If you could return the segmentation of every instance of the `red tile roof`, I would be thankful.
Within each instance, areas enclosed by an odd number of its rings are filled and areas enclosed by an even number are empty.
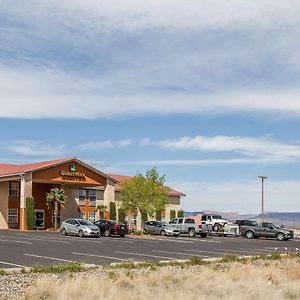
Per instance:
[[[129,180],[133,178],[134,176],[123,175],[115,174],[108,174],[108,176],[109,176],[120,182],[125,180]],[[171,188],[170,189],[168,195],[171,196],[185,196],[185,194],[181,192],[175,190]],[[115,190],[120,192],[121,188],[119,184],[115,184]]]
[[[60,159],[47,161],[34,163],[26,164],[15,165],[11,164],[0,164],[0,176],[10,175],[31,172],[50,167],[63,163],[74,160],[76,158],[63,158],[65,159]]]

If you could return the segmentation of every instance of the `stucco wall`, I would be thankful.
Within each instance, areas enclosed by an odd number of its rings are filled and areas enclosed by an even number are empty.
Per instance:
[[[80,212],[79,211],[78,205],[77,203],[79,195],[79,189],[75,188],[71,186],[64,186],[65,193],[67,197],[67,200],[64,206],[61,211],[61,215],[62,221],[68,218],[75,217],[79,217]]]
[[[0,182],[0,229],[7,229],[8,227],[7,221],[8,215],[7,217],[8,211],[8,182]]]
[[[105,206],[106,204],[109,208],[109,203],[113,201],[115,201],[115,191],[114,182],[108,179],[107,182],[107,184],[104,191],[104,198]]]

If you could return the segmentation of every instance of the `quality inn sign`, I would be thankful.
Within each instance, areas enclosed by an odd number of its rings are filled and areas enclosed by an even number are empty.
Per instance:
[[[85,178],[85,173],[79,172],[78,173],[76,165],[71,165],[70,167],[70,171],[62,170],[61,169],[60,173],[62,176],[79,177]]]

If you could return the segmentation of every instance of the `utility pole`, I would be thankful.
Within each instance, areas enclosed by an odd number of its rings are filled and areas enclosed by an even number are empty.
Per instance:
[[[264,220],[264,180],[268,178],[265,176],[258,176],[259,179],[261,179],[262,185],[262,198],[261,209],[262,219],[262,223]]]

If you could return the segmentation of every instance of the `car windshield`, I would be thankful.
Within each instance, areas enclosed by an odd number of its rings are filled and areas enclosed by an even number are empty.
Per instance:
[[[221,219],[223,218],[219,215],[213,215],[213,217],[212,215],[213,219]]]
[[[85,220],[78,220],[79,224],[85,226],[86,226],[95,225],[89,221]]]
[[[275,228],[278,229],[283,228],[277,224],[272,224],[274,223],[270,224],[271,225]]]
[[[168,226],[169,226],[169,223],[163,221],[158,223],[162,225],[160,226],[165,226],[163,227]]]

